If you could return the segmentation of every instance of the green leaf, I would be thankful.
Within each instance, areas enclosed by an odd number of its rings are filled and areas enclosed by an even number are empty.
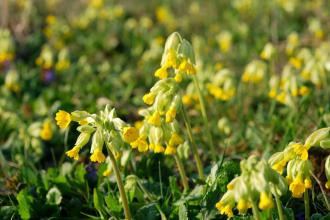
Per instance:
[[[55,205],[59,205],[61,203],[62,199],[62,195],[60,191],[57,187],[52,187],[48,192],[46,196],[47,202],[48,204]]]
[[[0,215],[2,219],[12,219],[12,215],[13,217],[16,211],[16,207],[14,206],[2,206],[0,209]]]
[[[84,185],[85,183],[85,177],[86,171],[83,164],[81,164],[77,165],[74,169],[75,169],[75,179],[78,184]]]
[[[19,215],[20,215],[22,219],[30,219],[31,217],[32,207],[33,197],[29,195],[27,189],[25,188],[20,191],[16,197],[16,198],[18,202],[18,209]]]
[[[110,210],[110,211],[115,212],[121,212],[122,208],[121,204],[119,203],[118,199],[111,194],[109,194],[105,197],[105,201],[107,206]]]
[[[103,217],[104,219],[103,215],[103,211],[104,201],[102,196],[99,191],[95,188],[93,190],[93,198],[94,206],[98,211],[102,219]]]
[[[179,210],[179,220],[188,220],[188,212],[186,207],[184,203],[182,203],[181,205],[180,203]]]

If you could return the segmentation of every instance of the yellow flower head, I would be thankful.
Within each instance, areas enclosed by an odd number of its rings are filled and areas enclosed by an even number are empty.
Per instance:
[[[174,118],[175,120],[176,114],[177,113],[175,108],[174,107],[170,107],[168,111],[166,113],[166,123],[170,123],[173,122]]]
[[[174,79],[177,83],[180,83],[182,80],[182,74],[180,73],[176,73]]]
[[[80,147],[76,146],[74,146],[71,150],[67,151],[66,154],[67,156],[74,159],[74,160],[78,160],[79,159],[79,155]]]
[[[161,124],[161,119],[160,115],[158,111],[156,111],[152,114],[154,115],[149,116],[148,121],[149,124],[156,126],[160,126]]]
[[[260,195],[259,208],[262,210],[269,209],[273,207],[273,201],[271,197],[272,196],[269,196],[266,192],[262,192]]]
[[[289,186],[289,190],[292,192],[292,196],[295,198],[301,198],[303,193],[305,192],[305,185],[304,183],[300,177],[296,177],[290,184]]]
[[[123,133],[122,133],[124,141],[128,143],[134,142],[134,141],[138,139],[139,135],[139,132],[137,128],[133,127],[124,127],[123,129]]]
[[[45,140],[46,141],[52,140],[51,139],[53,135],[53,134],[51,126],[51,122],[49,121],[45,121],[43,124],[42,131],[41,129],[40,135],[41,139]]]
[[[144,95],[143,98],[144,103],[146,103],[148,105],[152,105],[154,103],[155,95],[154,93],[148,93]]]
[[[182,144],[183,143],[183,139],[175,132],[174,133],[173,132],[169,141],[169,145],[173,146]]]
[[[243,199],[239,199],[239,200],[237,204],[237,208],[239,212],[239,213],[243,214],[246,213],[247,209],[248,211],[249,206],[249,202]]]
[[[174,146],[168,145],[165,150],[164,154],[167,155],[174,155],[176,152],[176,148]]]
[[[196,74],[196,70],[194,66],[185,59],[184,59],[179,66],[179,71],[182,72],[186,73],[190,75]]]
[[[154,148],[154,152],[157,153],[163,153],[165,151],[164,147],[160,144],[156,144]]]
[[[294,152],[303,160],[307,160],[308,158],[308,151],[307,149],[303,144],[299,143],[295,143],[293,146]]]
[[[175,51],[172,49],[170,49],[167,55],[166,61],[164,67],[169,68],[176,68],[177,66],[177,60]]]
[[[137,148],[139,152],[144,152],[148,150],[148,144],[146,140],[145,141],[146,137],[144,136],[140,136],[138,139],[133,142],[130,143],[130,144],[133,149],[136,148]]]
[[[301,96],[305,96],[309,94],[310,93],[310,89],[306,86],[303,86],[299,88],[299,93]]]
[[[287,163],[287,162],[286,160],[282,160],[272,166],[272,170],[273,169],[279,173],[280,174],[282,174],[285,167]]]
[[[155,73],[154,72],[154,76],[160,78],[160,79],[164,79],[168,77],[168,73],[166,68],[162,67],[158,69],[157,69]]]
[[[304,185],[306,189],[308,189],[312,188],[312,183],[310,178],[306,178],[304,181]]]
[[[55,119],[57,123],[57,125],[61,128],[67,128],[71,121],[71,116],[68,112],[61,110],[59,110],[56,114]]]
[[[111,175],[112,174],[112,170],[108,169],[107,169],[103,172],[103,176],[107,177]]]
[[[220,200],[216,205],[216,207],[222,215],[224,214],[228,216],[229,218],[233,217],[232,207],[228,204],[229,205],[224,205]]]
[[[92,154],[90,158],[92,162],[96,162],[101,163],[105,161],[105,156],[102,151],[101,149],[97,148],[96,148]]]

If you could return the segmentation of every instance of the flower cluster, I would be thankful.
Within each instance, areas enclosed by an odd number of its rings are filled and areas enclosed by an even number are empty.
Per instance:
[[[114,109],[110,110],[108,106],[98,114],[91,114],[85,111],[76,111],[69,113],[62,110],[58,111],[55,118],[59,127],[62,128],[67,128],[72,120],[81,124],[77,129],[80,133],[73,148],[65,153],[66,155],[76,160],[79,160],[79,153],[84,146],[92,139],[91,148],[91,154],[90,158],[92,162],[102,163],[107,159],[103,153],[103,147],[105,143],[111,150],[115,156],[120,156],[125,142],[132,143],[138,138],[138,131],[136,128],[132,127],[116,116],[116,113]]]
[[[228,191],[224,194],[220,201],[216,205],[217,209],[219,210],[221,214],[225,214],[229,217],[233,217],[233,209],[235,205],[240,214],[245,214],[249,208],[256,206],[255,202],[259,201],[258,205],[259,209],[264,210],[272,208],[274,206],[273,199],[272,195],[277,196],[281,196],[286,192],[287,188],[286,182],[284,178],[273,170],[265,160],[260,160],[252,155],[246,160],[241,161],[240,168],[241,166],[241,175],[233,179],[227,186]]]
[[[294,106],[294,101],[295,97],[300,96],[305,96],[309,94],[310,90],[307,86],[303,85],[303,83],[299,77],[294,73],[294,70],[292,66],[288,65],[284,69],[282,74],[281,77],[274,75],[271,77],[269,82],[270,90],[268,94],[269,97],[283,104],[290,106]]]
[[[330,128],[325,128],[314,131],[307,139],[304,144],[301,143],[291,142],[283,151],[275,153],[269,160],[269,163],[275,171],[276,171],[281,175],[286,167],[286,178],[289,184],[289,188],[292,193],[292,196],[296,198],[301,198],[306,189],[312,188],[311,173],[313,169],[312,165],[309,159],[308,151],[312,146],[317,147],[328,148],[329,137]]]
[[[236,89],[234,84],[233,73],[232,73],[227,69],[223,69],[219,71],[219,72],[215,74],[211,80],[211,82],[206,85],[207,89],[208,89],[209,93],[217,99],[224,101],[228,101],[229,100],[235,95]]]
[[[248,64],[245,68],[244,72],[242,76],[242,81],[246,83],[258,84],[259,83],[264,79],[266,72],[266,64],[262,61],[258,60],[254,60]]]
[[[175,74],[174,75],[174,80],[178,83],[182,81],[184,74],[192,75],[196,74],[195,61],[194,53],[191,44],[186,40],[181,38],[181,36],[176,32],[175,32],[169,36],[165,44],[165,47],[161,63],[161,68],[157,69],[154,75],[159,78],[162,79],[168,78],[171,73]]]
[[[145,119],[143,124],[140,129],[140,138],[135,142],[131,143],[132,148],[137,148],[141,152],[147,151],[149,149],[156,153],[175,154],[177,146],[184,142],[178,133],[178,126],[175,118],[181,107],[181,97],[178,93],[179,88],[175,81],[171,78],[159,80],[150,90],[150,92],[144,95],[143,99],[146,104],[151,106],[149,108],[141,110],[140,113]],[[145,140],[148,138],[149,145]],[[166,150],[164,147],[166,144]]]

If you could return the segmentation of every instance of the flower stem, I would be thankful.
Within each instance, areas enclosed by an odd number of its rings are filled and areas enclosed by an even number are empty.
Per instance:
[[[117,182],[122,202],[124,209],[125,219],[128,220],[132,220],[131,214],[130,211],[128,204],[128,202],[124,188],[123,182],[121,176],[119,169],[117,165],[116,160],[112,152],[109,144],[107,144],[108,153],[110,158],[111,163],[113,167]]]
[[[275,194],[275,199],[277,207],[279,218],[279,220],[284,220],[284,218],[282,204],[277,194]]]
[[[203,168],[200,157],[198,153],[196,144],[193,137],[191,126],[184,108],[182,105],[182,109],[181,111],[183,119],[184,119],[185,125],[187,129],[188,137],[190,141],[191,145],[191,149],[195,160],[196,162],[198,172],[200,180],[204,180],[204,175]]]
[[[309,200],[308,189],[306,189],[304,193],[304,198],[305,214],[305,220],[310,220],[310,213]]]
[[[260,217],[258,208],[256,202],[251,199],[252,208],[253,214],[254,219],[256,220],[260,220]]]
[[[174,157],[178,167],[179,171],[182,181],[182,183],[184,187],[184,191],[187,192],[189,189],[188,178],[187,178],[185,170],[181,160],[177,154],[175,152]]]
[[[210,150],[211,150],[211,156],[214,161],[216,161],[216,152],[210,128],[209,123],[208,117],[207,116],[205,104],[203,95],[199,86],[198,80],[196,76],[197,75],[193,75],[193,81],[195,86],[197,90],[198,95],[201,108],[201,111],[206,133]]]

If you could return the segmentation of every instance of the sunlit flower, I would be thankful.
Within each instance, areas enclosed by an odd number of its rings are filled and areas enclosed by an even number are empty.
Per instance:
[[[270,195],[269,195],[265,192],[261,192],[260,196],[259,207],[262,210],[269,209],[273,207],[273,201]]]
[[[71,116],[68,112],[61,110],[59,110],[56,114],[55,121],[56,119],[57,125],[61,128],[67,128],[71,121]]]
[[[74,159],[74,160],[78,160],[79,159],[79,155],[80,147],[78,146],[74,146],[71,150],[67,151],[66,154],[67,156]]]
[[[41,139],[48,141],[51,140],[51,139],[53,135],[52,129],[51,127],[51,123],[50,121],[46,121],[43,124],[41,132],[40,130],[40,135]]]
[[[139,132],[137,128],[133,127],[124,127],[122,132],[123,138],[125,142],[129,143],[133,142],[138,139],[139,135]]]
[[[295,198],[301,198],[303,193],[305,192],[305,186],[304,182],[303,182],[301,177],[296,177],[290,184],[289,189],[292,193],[292,196]]]
[[[96,148],[90,157],[90,158],[92,162],[96,162],[101,163],[105,161],[105,156],[100,148]]]

